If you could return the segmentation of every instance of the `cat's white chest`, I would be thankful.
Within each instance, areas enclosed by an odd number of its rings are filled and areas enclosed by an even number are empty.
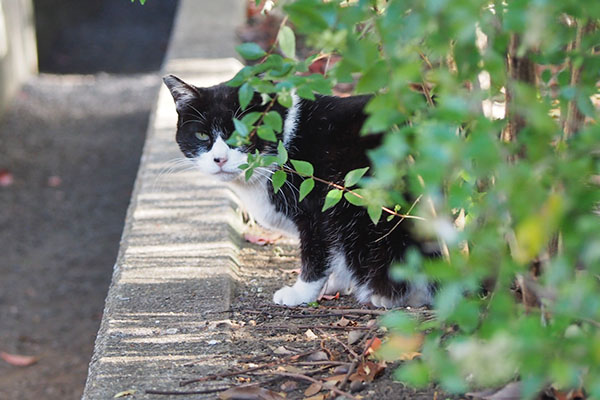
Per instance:
[[[250,184],[246,182],[239,182],[231,183],[230,186],[242,202],[243,207],[247,210],[257,223],[268,229],[278,231],[284,234],[296,238],[300,236],[297,228],[293,221],[284,214],[276,210],[269,197],[268,190],[273,190],[268,181],[262,179],[257,182]]]

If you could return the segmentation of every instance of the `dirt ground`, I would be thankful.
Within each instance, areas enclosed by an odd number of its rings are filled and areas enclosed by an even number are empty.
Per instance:
[[[326,388],[319,390],[310,382],[297,377],[301,374],[323,382],[340,382],[347,374],[349,378],[342,390],[358,399],[438,399],[457,398],[446,394],[434,387],[416,391],[393,379],[393,373],[399,364],[395,362],[387,363],[373,381],[364,368],[359,372],[360,366],[374,367],[384,365],[372,357],[360,357],[363,351],[374,340],[385,338],[385,331],[375,324],[382,311],[360,305],[350,296],[320,301],[318,307],[286,307],[275,305],[272,301],[272,294],[284,284],[292,284],[297,276],[295,271],[300,265],[297,243],[284,239],[267,246],[244,243],[239,255],[240,266],[238,284],[231,311],[224,312],[215,329],[224,328],[232,333],[231,340],[233,351],[222,356],[230,367],[225,371],[215,371],[216,376],[212,379],[180,386],[186,380],[206,377],[194,375],[194,364],[186,365],[182,372],[182,381],[173,382],[172,392],[179,392],[178,398],[197,398],[216,399],[220,395],[227,399],[234,394],[226,392],[200,393],[206,390],[221,389],[258,384],[250,389],[237,389],[239,398],[276,398],[273,393],[284,395],[286,399],[304,399],[319,400],[341,398],[339,393],[332,393]],[[251,372],[229,376],[221,376],[232,372],[257,368]],[[311,354],[286,362],[293,354]],[[355,343],[349,344],[349,336],[360,336]],[[257,390],[267,390],[272,392],[262,392],[262,397],[258,397]],[[426,310],[414,311],[422,316],[427,314]],[[348,374],[349,367],[354,369]]]

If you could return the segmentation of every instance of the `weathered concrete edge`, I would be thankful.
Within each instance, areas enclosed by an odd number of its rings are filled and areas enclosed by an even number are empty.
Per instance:
[[[147,136],[126,218],[119,251],[106,301],[101,325],[97,336],[93,355],[90,364],[83,399],[112,398],[114,391],[106,392],[106,382],[101,382],[104,375],[110,376],[112,372],[104,373],[106,365],[101,363],[102,358],[114,350],[114,344],[109,337],[114,316],[119,314],[123,299],[117,299],[122,288],[120,287],[124,272],[128,272],[128,255],[137,222],[135,216],[140,207],[140,199],[146,193],[148,184],[146,175],[153,161],[153,148],[164,143],[157,143],[157,133],[162,127],[157,126],[161,105],[165,89],[161,88],[157,101],[151,113]],[[190,33],[183,32],[199,26],[193,11],[209,3],[195,0],[182,0],[178,10],[168,51],[162,70],[166,73],[177,73],[186,79],[203,84],[212,80],[212,84],[219,83],[215,80],[225,80],[241,66],[235,59],[211,59],[209,51],[196,51],[203,59],[185,52],[186,45],[180,41],[190,40]],[[222,284],[221,296],[213,305],[221,310],[229,308],[234,288],[234,272],[237,268],[236,261],[240,225],[239,220],[234,210],[237,206],[235,198],[228,192],[220,188],[220,193],[214,201],[219,203],[221,212],[226,209],[225,214],[218,223],[221,227],[222,240],[228,242],[225,258],[220,256],[217,267],[213,266],[214,274]],[[219,57],[223,51],[233,57],[234,32],[231,26],[223,26],[228,31],[222,36],[230,36],[229,45],[219,46]],[[122,383],[114,383],[122,388],[136,387],[126,376]],[[214,191],[214,187],[207,187],[211,184],[202,180],[196,190],[203,192],[205,186]],[[214,35],[220,35],[213,27],[205,27]],[[139,365],[132,371],[132,375],[140,374]],[[208,13],[215,21],[220,18],[212,13]],[[229,16],[234,15],[230,6],[227,10]],[[174,123],[170,123],[170,129],[174,133]],[[242,4],[236,0],[232,0],[232,3]]]
[[[29,77],[37,72],[37,52],[35,34],[35,22],[33,16],[33,5],[31,0],[0,0],[0,115],[16,91]]]

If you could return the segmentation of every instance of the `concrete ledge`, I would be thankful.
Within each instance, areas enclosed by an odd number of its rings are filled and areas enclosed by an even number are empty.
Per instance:
[[[0,113],[12,95],[28,77],[37,72],[37,54],[32,0],[0,0]]]
[[[136,390],[135,398],[145,398],[144,389],[171,387],[186,365],[194,364],[194,372],[205,373],[221,366],[214,355],[228,351],[230,343],[228,329],[216,328],[216,312],[228,309],[233,294],[240,221],[234,210],[235,200],[227,189],[204,178],[194,171],[164,174],[173,164],[173,160],[183,158],[174,140],[176,115],[172,99],[167,89],[162,87],[150,121],[148,134],[131,202],[126,219],[121,244],[91,362],[83,398],[88,400],[112,398],[119,391]],[[163,69],[165,73],[174,73],[191,82],[201,86],[213,85],[231,78],[242,65],[233,58],[218,58],[229,52],[233,57],[234,28],[242,22],[244,1],[232,0],[219,2],[192,0],[181,0],[166,62]],[[209,30],[212,42],[204,46],[198,44],[205,30]],[[212,50],[216,45],[220,51]]]

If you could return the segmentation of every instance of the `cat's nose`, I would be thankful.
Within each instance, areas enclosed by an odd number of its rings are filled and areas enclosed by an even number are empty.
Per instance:
[[[226,163],[228,159],[225,157],[216,157],[212,160],[220,167],[221,167]]]

